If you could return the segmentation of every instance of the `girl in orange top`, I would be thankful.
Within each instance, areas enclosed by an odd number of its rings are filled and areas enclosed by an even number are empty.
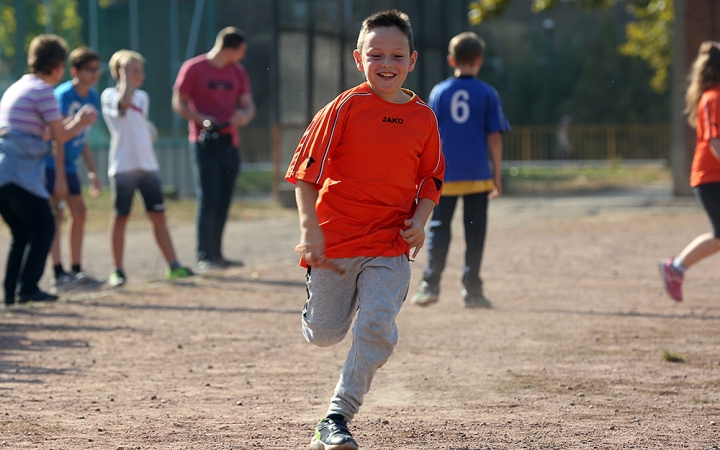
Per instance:
[[[718,42],[706,41],[701,44],[698,55],[693,64],[690,76],[690,85],[686,94],[686,107],[685,111],[688,115],[688,123],[697,130],[696,143],[690,178],[690,184],[710,219],[713,229],[713,233],[706,233],[697,237],[675,258],[668,258],[660,262],[661,275],[666,291],[675,301],[682,301],[682,283],[684,279],[684,272],[693,265],[720,250],[720,46]]]

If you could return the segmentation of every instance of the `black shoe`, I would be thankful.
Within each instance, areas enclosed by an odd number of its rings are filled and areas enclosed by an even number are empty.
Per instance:
[[[339,414],[332,414],[320,421],[316,428],[315,433],[308,448],[314,450],[358,450],[358,445],[347,428],[347,424],[343,416]]]
[[[38,290],[31,294],[20,294],[19,303],[38,302],[50,302],[58,300],[58,296],[39,290]]]
[[[243,267],[245,266],[243,261],[239,260],[228,260],[224,258],[219,259],[219,263],[222,267],[226,268],[235,267]]]

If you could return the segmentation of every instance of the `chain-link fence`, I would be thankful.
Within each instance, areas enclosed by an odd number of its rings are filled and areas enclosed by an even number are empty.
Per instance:
[[[244,63],[249,73],[258,113],[251,125],[241,130],[244,169],[275,167],[277,186],[305,127],[316,111],[342,91],[361,82],[362,76],[355,66],[352,54],[362,20],[373,12],[395,7],[408,13],[412,20],[419,60],[415,70],[407,79],[406,86],[426,99],[433,85],[451,73],[446,61],[447,43],[452,36],[467,29],[468,0],[88,0],[0,0],[0,8],[9,8],[15,23],[0,30],[0,39],[16,45],[0,46],[0,91],[24,72],[27,44],[34,31],[62,33],[73,45],[83,43],[97,50],[105,63],[118,49],[127,48],[141,52],[146,58],[146,81],[143,87],[151,97],[150,118],[157,126],[161,137],[156,146],[164,183],[174,185],[182,195],[191,195],[194,189],[188,151],[186,124],[171,109],[172,86],[182,61],[211,49],[218,29],[230,25],[243,29],[248,34],[248,54]],[[514,132],[505,139],[509,157],[519,150],[518,159],[553,158],[555,131],[548,129],[543,136],[526,141],[527,132]],[[103,123],[94,126],[90,141],[99,167],[106,168],[109,137]],[[574,157],[583,159],[579,150],[607,146],[607,133],[600,132],[594,137],[574,137],[583,142]],[[114,84],[106,69],[99,83],[98,90]],[[74,8],[78,26],[68,26],[68,10],[58,8]],[[617,154],[627,158],[646,157],[631,152],[634,146],[630,144],[628,152],[617,150]],[[617,129],[617,144],[624,142],[623,131]]]

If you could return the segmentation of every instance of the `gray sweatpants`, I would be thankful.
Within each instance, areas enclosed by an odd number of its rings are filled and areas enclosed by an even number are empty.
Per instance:
[[[341,342],[350,328],[357,311],[357,317],[353,331],[353,341],[329,407],[328,414],[342,414],[349,422],[358,411],[369,388],[377,369],[383,366],[393,351],[398,339],[398,333],[395,320],[408,292],[411,272],[407,255],[402,255],[395,257],[365,257],[334,259],[335,263],[346,271],[343,276],[330,269],[314,268],[308,271],[307,280],[308,300],[303,311],[302,330],[306,341],[324,348]]]

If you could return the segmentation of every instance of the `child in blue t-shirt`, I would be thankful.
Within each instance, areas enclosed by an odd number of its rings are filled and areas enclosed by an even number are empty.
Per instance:
[[[488,308],[492,305],[484,295],[480,269],[486,233],[488,200],[500,196],[502,189],[501,181],[502,133],[511,129],[500,99],[494,88],[476,78],[483,63],[484,43],[475,33],[465,32],[456,36],[450,41],[448,63],[454,70],[454,76],[437,84],[430,94],[429,104],[437,116],[446,164],[444,189],[438,205],[433,210],[428,238],[428,266],[425,271],[417,293],[412,300],[417,305],[426,306],[438,301],[440,280],[445,264],[451,237],[451,223],[458,198],[462,197],[466,244],[465,263],[462,276],[463,289],[462,293],[466,308]],[[492,165],[492,170],[488,160],[488,150]]]
[[[94,162],[87,140],[91,127],[89,126],[64,144],[64,157],[68,191],[67,197],[60,199],[54,195],[55,175],[55,162],[53,157],[49,156],[45,159],[47,189],[51,196],[51,203],[55,212],[56,232],[50,252],[54,270],[54,276],[51,282],[56,293],[62,291],[75,288],[92,288],[100,286],[104,282],[83,272],[81,262],[86,208],[81,191],[81,184],[78,174],[77,161],[81,155],[88,170],[88,176],[90,185],[89,194],[92,198],[97,198],[101,188]],[[86,104],[92,106],[96,111],[100,110],[99,94],[94,87],[97,83],[102,70],[99,55],[94,51],[86,47],[80,47],[72,51],[69,56],[72,79],[57,86],[54,93],[64,117],[71,117]],[[62,265],[60,238],[60,232],[64,217],[65,204],[70,211],[68,236],[71,260],[71,272],[66,272]]]

